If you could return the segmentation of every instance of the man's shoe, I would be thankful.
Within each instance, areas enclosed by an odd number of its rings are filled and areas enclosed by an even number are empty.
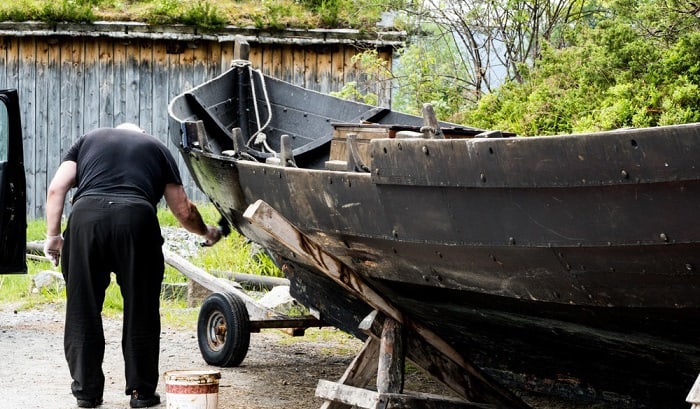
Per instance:
[[[130,400],[130,408],[145,408],[157,405],[160,403],[160,397],[158,393],[154,393],[150,396],[146,396],[140,395],[137,391],[133,391],[132,396]]]
[[[81,408],[95,408],[103,404],[103,400],[102,398],[82,399],[78,398],[77,401],[77,406]]]

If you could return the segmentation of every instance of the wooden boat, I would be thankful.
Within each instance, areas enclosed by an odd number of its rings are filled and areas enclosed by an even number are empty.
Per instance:
[[[323,95],[259,73],[244,61],[236,61],[228,72],[174,98],[169,107],[173,136],[196,182],[224,216],[242,234],[263,244],[288,274],[295,297],[320,313],[324,321],[361,336],[356,325],[374,308],[361,293],[349,291],[326,274],[322,264],[308,261],[278,242],[243,215],[250,205],[261,199],[299,231],[301,242],[308,239],[340,262],[410,321],[425,327],[500,384],[581,400],[615,402],[616,407],[686,408],[685,397],[700,369],[700,166],[700,124],[544,137],[522,137],[436,122],[429,110],[423,118]]]

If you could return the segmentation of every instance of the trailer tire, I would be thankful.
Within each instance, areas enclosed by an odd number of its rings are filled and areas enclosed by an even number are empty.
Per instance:
[[[205,362],[211,365],[222,367],[234,367],[240,365],[247,353],[250,341],[250,320],[245,304],[240,298],[231,293],[214,293],[206,298],[200,309],[198,320],[197,331],[199,348]]]

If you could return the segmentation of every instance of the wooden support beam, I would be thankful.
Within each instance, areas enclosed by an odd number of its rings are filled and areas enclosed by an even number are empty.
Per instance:
[[[402,393],[404,385],[404,368],[405,360],[404,347],[403,326],[393,319],[386,319],[384,321],[381,335],[377,376],[377,391],[381,393]]]
[[[451,361],[463,371],[467,386],[455,391],[468,400],[492,403],[502,408],[518,409],[530,409],[530,407],[514,394],[500,385],[484,372],[467,360],[452,346],[426,326],[403,315],[399,309],[365,282],[364,278],[301,232],[274,209],[263,201],[259,200],[247,208],[243,216],[254,226],[263,245],[282,255],[287,254],[288,258],[310,266],[331,278],[348,291],[357,295],[373,308],[402,324],[425,344],[431,345],[436,354],[441,355],[441,360]],[[284,264],[282,269],[293,269],[292,264]],[[422,367],[432,374],[431,367]]]
[[[404,369],[405,357],[403,347],[403,333],[402,326],[394,320],[387,319],[383,321],[381,337],[369,337],[360,352],[337,383],[341,385],[365,388],[376,374],[377,389],[378,393],[402,393],[404,384]],[[350,407],[340,401],[326,401],[320,409],[340,409]],[[353,390],[353,395],[358,392]]]
[[[404,335],[405,337],[405,353],[407,358],[417,366],[424,369],[428,372],[436,379],[454,391],[460,396],[468,398],[470,385],[470,378],[463,368],[443,354],[432,345],[416,334],[410,331],[406,331]],[[362,320],[359,326],[361,330],[372,338],[379,340],[382,336],[386,320],[391,320],[379,311],[375,310]]]
[[[382,393],[328,381],[320,380],[316,390],[316,395],[325,399],[341,402],[347,406],[365,409],[496,409],[495,405],[480,404],[442,396],[422,393]]]
[[[375,338],[369,337],[364,344],[361,350],[354,359],[338,382],[339,384],[361,388],[367,386],[377,373],[379,353],[379,341]],[[322,404],[321,409],[341,409],[351,407],[348,405],[337,401],[327,400]],[[318,386],[316,396],[318,396]]]

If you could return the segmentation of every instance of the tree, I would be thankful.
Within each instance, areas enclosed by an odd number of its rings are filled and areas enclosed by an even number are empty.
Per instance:
[[[583,23],[588,23],[588,18],[596,12],[597,6],[581,0],[487,0],[483,1],[463,0],[452,0],[444,3],[440,0],[426,0],[412,13],[417,24],[431,26],[434,40],[452,44],[451,48],[460,51],[454,55],[454,67],[460,67],[463,80],[467,81],[474,90],[477,98],[507,80],[522,81],[522,69],[536,65],[544,43],[560,46],[566,45],[562,32]]]
[[[684,123],[700,121],[700,19],[689,15],[692,3],[669,3],[659,0],[623,1],[611,3],[606,11],[606,18],[589,27],[580,27],[565,34],[568,40],[566,47],[545,47],[536,65],[529,70],[521,83],[510,81],[481,101],[475,109],[467,111],[461,120],[477,126],[503,128],[525,135],[603,130],[624,127],[642,127]]]

